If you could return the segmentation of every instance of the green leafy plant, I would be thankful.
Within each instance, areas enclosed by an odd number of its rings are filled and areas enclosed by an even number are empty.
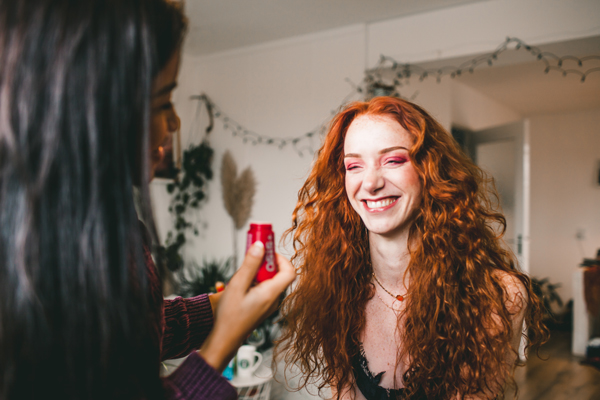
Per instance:
[[[532,277],[531,279],[534,293],[542,300],[544,307],[544,319],[555,320],[557,317],[553,310],[553,305],[555,305],[559,308],[563,308],[563,301],[558,293],[556,289],[560,287],[561,283],[552,284],[549,282],[549,278],[537,279],[539,278]]]
[[[244,343],[256,346],[259,352],[263,352],[273,347],[274,345],[274,340],[276,340],[282,327],[282,320],[278,308],[274,313],[267,317],[251,334]],[[285,292],[280,296],[279,303],[281,303],[285,297]]]
[[[233,270],[232,257],[223,261],[215,260],[204,260],[201,266],[194,263],[182,270],[178,274],[178,294],[184,297],[191,297],[206,293],[212,293],[216,292],[216,283],[221,282],[225,283],[231,278]]]
[[[207,140],[203,140],[200,144],[191,146],[183,152],[181,172],[173,182],[167,185],[167,192],[173,195],[169,208],[174,220],[174,229],[168,232],[164,246],[159,247],[159,252],[169,270],[174,271],[180,270],[184,266],[184,261],[181,255],[181,249],[187,241],[187,234],[191,231],[196,237],[199,233],[197,226],[188,219],[188,210],[193,209],[199,209],[202,202],[206,197],[206,184],[213,178],[212,161],[214,151],[210,146]]]

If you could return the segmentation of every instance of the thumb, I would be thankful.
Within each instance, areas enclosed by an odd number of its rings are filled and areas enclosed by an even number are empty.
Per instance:
[[[230,283],[235,285],[239,284],[244,286],[247,289],[254,279],[263,260],[265,251],[264,244],[258,240],[251,246],[246,254],[241,266]]]

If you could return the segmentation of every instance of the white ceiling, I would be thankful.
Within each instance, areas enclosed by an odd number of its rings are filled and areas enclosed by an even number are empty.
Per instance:
[[[370,23],[462,4],[489,0],[184,0],[186,12],[191,22],[186,42],[186,52],[197,55],[204,55],[300,35],[361,23]],[[589,75],[585,82],[580,82],[578,77],[571,75],[564,77],[557,71],[544,72],[545,65],[521,50],[502,53],[493,68],[485,67],[479,68],[472,74],[464,74],[456,79],[507,106],[524,116],[550,112],[560,112],[600,107],[600,70]],[[576,56],[600,55],[600,36],[540,46],[541,50],[551,52],[559,56],[571,55]],[[426,68],[460,64],[464,59],[444,60],[422,65]],[[600,68],[600,60],[585,63],[583,70],[595,67]]]
[[[312,33],[360,23],[370,23],[462,4],[488,0],[185,0],[185,9],[190,21],[190,27],[186,42],[186,52],[197,55],[203,55],[304,34]]]

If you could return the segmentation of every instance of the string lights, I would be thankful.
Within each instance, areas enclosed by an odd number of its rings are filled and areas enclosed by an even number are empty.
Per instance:
[[[433,76],[439,84],[444,76],[457,77],[465,73],[474,73],[475,69],[482,66],[493,66],[498,60],[501,54],[509,50],[518,50],[522,49],[530,54],[532,58],[544,64],[544,74],[553,71],[559,71],[563,76],[572,75],[578,75],[581,82],[585,82],[587,76],[595,72],[600,72],[600,55],[593,55],[579,58],[571,55],[559,56],[550,52],[542,51],[539,47],[531,46],[517,38],[507,37],[505,41],[497,47],[494,52],[475,57],[457,66],[450,65],[428,69],[418,65],[406,63],[402,64],[390,57],[382,55],[377,66],[373,69],[366,72],[365,81],[368,94],[384,90],[394,95],[399,95],[399,87],[403,86],[401,80],[409,80],[416,75],[422,81]],[[385,80],[384,75],[391,70],[395,76],[391,82]],[[584,64],[591,61],[596,61],[595,65],[583,71]],[[576,65],[579,69],[565,67],[566,61]]]
[[[313,130],[296,137],[276,137],[259,134],[246,128],[225,113],[215,104],[211,100],[206,94],[192,96],[191,99],[199,101],[205,105],[210,119],[210,123],[207,129],[207,134],[213,127],[214,119],[220,119],[224,129],[231,132],[232,136],[241,138],[244,144],[261,145],[275,146],[282,150],[286,147],[291,147],[300,157],[306,154],[311,155],[314,153],[313,138],[319,138],[324,132],[326,124],[322,124]]]
[[[593,66],[584,70],[584,64],[588,65],[592,62],[600,63],[600,55],[593,55],[584,57],[566,56],[558,56],[550,52],[543,51],[537,47],[529,45],[517,38],[507,37],[505,41],[497,47],[494,52],[478,56],[457,66],[450,65],[437,68],[425,68],[416,64],[400,63],[390,57],[382,55],[376,67],[365,72],[365,77],[358,86],[346,79],[352,87],[352,91],[342,102],[342,106],[351,98],[358,94],[366,98],[384,95],[403,97],[399,92],[404,83],[414,77],[418,77],[419,82],[434,76],[438,84],[444,76],[454,78],[465,73],[474,73],[479,66],[493,66],[502,54],[508,50],[523,50],[528,53],[536,60],[544,64],[544,73],[548,74],[552,71],[559,71],[563,76],[572,75],[578,75],[582,84],[591,73],[600,72],[600,66]],[[230,131],[234,137],[241,138],[244,144],[276,146],[280,149],[291,147],[300,157],[306,154],[313,155],[315,147],[313,142],[325,134],[326,122],[316,128],[299,136],[293,137],[278,137],[263,135],[246,128],[221,110],[206,94],[192,96],[191,99],[199,101],[205,106],[210,119],[206,134],[212,130],[215,119],[219,119],[222,123],[224,129]],[[566,67],[567,64],[576,64],[576,68]],[[408,100],[413,100],[419,92],[411,96]],[[390,70],[393,78],[384,79],[390,75]],[[316,146],[321,145],[319,140]],[[335,115],[335,110],[330,113]]]

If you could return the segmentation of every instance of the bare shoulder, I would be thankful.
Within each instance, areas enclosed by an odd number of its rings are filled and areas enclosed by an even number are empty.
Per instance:
[[[507,310],[513,314],[519,314],[523,312],[526,307],[528,300],[528,292],[522,281],[515,276],[507,272],[499,270],[495,270],[494,275],[504,289],[505,303]]]

